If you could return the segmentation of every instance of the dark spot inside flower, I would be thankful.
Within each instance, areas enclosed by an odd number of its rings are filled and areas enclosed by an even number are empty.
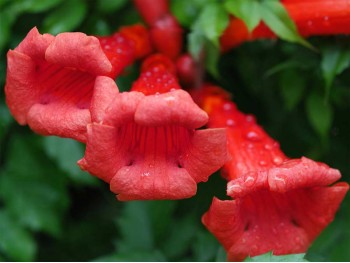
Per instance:
[[[130,160],[127,165],[128,166],[132,166],[134,162],[134,160]]]
[[[244,230],[245,232],[249,230],[250,228],[250,222],[247,222],[244,228]]]
[[[292,218],[291,221],[292,224],[297,227],[300,227],[300,225],[296,220]]]

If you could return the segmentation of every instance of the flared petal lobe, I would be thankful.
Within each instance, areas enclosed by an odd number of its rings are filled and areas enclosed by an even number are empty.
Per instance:
[[[201,96],[195,96],[209,115],[208,127],[227,127],[228,149],[232,159],[227,162],[223,169],[223,174],[228,181],[227,188],[227,194],[234,200],[221,201],[215,198],[209,210],[202,218],[203,223],[217,238],[223,245],[227,251],[229,260],[242,260],[248,256],[255,256],[271,251],[276,255],[299,253],[305,252],[313,241],[332,220],[349,187],[347,183],[340,183],[334,184],[341,176],[340,172],[322,163],[316,162],[305,157],[298,159],[290,159],[286,157],[277,144],[255,121],[253,116],[244,114],[238,110],[235,104],[229,100],[226,92],[218,87],[208,86],[203,89]]]
[[[97,39],[81,33],[65,33],[59,34],[55,37],[48,34],[41,35],[34,27],[16,49],[8,51],[8,63],[5,90],[7,104],[12,114],[21,125],[27,124],[35,131],[43,135],[54,135],[76,139],[80,141],[86,141],[86,126],[91,120],[89,109],[95,81],[96,75],[108,75],[112,67],[102,50]]]
[[[211,174],[222,166],[226,160],[226,129],[202,130],[194,130],[206,124],[208,116],[194,103],[189,95],[184,90],[175,90],[161,94],[148,95],[135,91],[116,94],[112,102],[106,109],[104,114],[99,116],[99,123],[94,123],[88,127],[88,137],[85,155],[79,162],[80,167],[109,183],[111,191],[117,194],[117,198],[122,201],[131,200],[176,199],[188,198],[195,195],[198,182],[206,181]],[[202,165],[203,167],[196,170],[195,165]],[[176,112],[174,105],[176,105],[176,109],[183,109]],[[93,98],[92,104],[96,105]],[[214,158],[212,152],[216,153]]]
[[[215,198],[209,210],[202,218],[203,224],[208,228],[224,247],[228,254],[228,260],[233,261],[241,261],[248,256],[252,257],[272,251],[276,255],[303,253],[307,250],[313,241],[332,220],[349,187],[347,183],[338,183],[330,187],[317,187],[291,190],[285,193],[272,192],[266,188],[259,191],[253,191],[245,196],[234,200],[228,200],[222,201]]]

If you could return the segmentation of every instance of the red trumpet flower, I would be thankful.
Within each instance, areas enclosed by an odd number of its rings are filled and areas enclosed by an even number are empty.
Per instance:
[[[322,35],[327,35],[350,34],[350,3],[346,0],[339,0],[335,2],[331,0],[308,0],[304,1],[294,0],[285,0],[281,2],[296,25],[299,33],[304,37]],[[276,38],[275,34],[263,23],[260,23],[250,34],[246,26],[242,20],[235,18],[231,18],[229,25],[220,39],[222,51],[226,51],[244,42],[264,38]]]
[[[141,58],[149,54],[152,50],[149,32],[147,30],[144,26],[140,25],[133,25],[131,26],[124,26],[117,32],[111,36],[103,36],[96,37],[99,39],[102,49],[108,58],[111,63],[113,67],[109,75],[110,77],[114,78],[122,73],[125,68],[130,65],[137,59]]]
[[[93,124],[88,125],[88,135],[86,151],[83,159],[79,161],[80,167],[109,183],[111,191],[115,193],[120,200],[180,199],[195,196],[197,183],[207,181],[208,177],[226,162],[226,129],[195,130],[207,123],[208,115],[195,104],[188,93],[180,89],[174,89],[174,83],[169,84],[170,73],[161,71],[168,74],[164,78],[159,75],[155,78],[147,76],[147,72],[158,74],[157,67],[142,73],[140,80],[136,81],[131,92],[118,93],[115,83],[107,78],[100,78],[97,83],[91,107]]]
[[[228,149],[232,159],[224,165],[224,175],[229,181],[227,188],[227,194],[235,200],[222,201],[215,198],[208,212],[203,216],[202,221],[207,228],[217,237],[228,253],[228,260],[242,260],[247,256],[254,256],[271,251],[276,255],[298,253],[305,252],[312,242],[333,219],[336,212],[349,187],[347,183],[342,182],[334,184],[341,176],[338,170],[330,168],[325,164],[313,161],[304,157],[300,159],[288,159],[280,149],[278,143],[268,136],[264,130],[256,123],[253,116],[242,114],[228,98],[228,94],[218,87],[205,87],[200,98],[200,103],[209,115],[208,127],[228,127]]]
[[[134,0],[134,4],[137,9],[150,28],[150,34],[152,43],[156,50],[172,59],[176,59],[180,54],[182,49],[183,35],[183,31],[181,27],[174,16],[170,13],[168,0]]]
[[[36,132],[45,135],[55,135],[72,138],[85,142],[86,124],[91,122],[89,109],[96,75],[111,75],[112,65],[102,50],[97,38],[80,33],[65,33],[59,34],[55,37],[49,34],[41,35],[36,28],[33,28],[15,50],[10,50],[7,55],[8,63],[5,91],[7,104],[12,114],[21,125],[27,124]]]

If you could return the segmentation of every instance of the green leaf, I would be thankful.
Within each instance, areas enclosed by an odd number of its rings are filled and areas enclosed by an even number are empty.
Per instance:
[[[147,252],[139,251],[134,251],[131,253],[124,253],[126,254],[120,253],[116,253],[105,256],[103,256],[94,260],[96,262],[148,262],[163,262],[167,261],[167,260],[163,254],[159,251],[157,250],[153,250],[155,251],[145,251]]]
[[[175,15],[175,16],[182,26],[189,27],[192,25],[197,15],[201,9],[204,2],[206,1],[195,1],[181,0],[177,0],[175,1],[170,1],[171,7],[170,5],[171,11],[171,13]]]
[[[13,136],[9,144],[9,151],[6,157],[7,162],[5,168],[1,171],[0,182],[0,196],[11,214],[24,226],[28,227],[34,230],[40,230],[56,236],[59,234],[63,215],[68,205],[68,195],[65,182],[65,177],[55,167],[42,152],[36,136]]]
[[[250,33],[251,32],[252,32],[254,28],[258,25],[261,19],[261,16],[259,6],[259,1],[255,0],[226,0],[224,5],[227,11],[234,16],[239,18],[244,21]]]
[[[323,96],[317,93],[313,92],[308,97],[306,103],[306,109],[308,118],[311,124],[315,131],[319,134],[321,138],[325,139],[327,136],[331,127],[332,122],[333,118],[333,112],[331,106],[324,101]]]
[[[290,69],[291,70],[286,70],[281,72],[281,76],[279,80],[280,87],[281,89],[281,93],[287,110],[291,110],[295,108],[295,106],[299,103],[302,98],[305,89],[306,83],[305,78],[300,77],[301,74],[294,70]]]
[[[100,11],[104,13],[112,13],[117,11],[126,5],[129,2],[126,0],[112,0],[114,1],[108,0],[98,0],[97,5],[97,9]]]
[[[121,235],[121,239],[117,243],[118,251],[121,253],[126,253],[131,252],[136,250],[141,251],[152,251],[154,247],[154,239],[152,225],[149,212],[149,208],[147,202],[139,201],[135,201],[126,203],[122,212],[120,216],[117,220],[117,224]]]
[[[58,164],[59,167],[75,182],[79,183],[92,185],[97,183],[98,181],[96,178],[87,173],[82,171],[77,165],[77,161],[83,157],[84,153],[83,147],[79,142],[69,139],[64,139],[57,137],[51,136],[49,137],[44,137],[44,148],[49,157]]]
[[[194,215],[190,214],[186,216],[173,222],[171,230],[168,239],[164,240],[162,246],[162,250],[168,258],[172,259],[176,259],[176,258],[184,255],[192,241],[193,241],[198,228],[195,219],[194,221]]]
[[[325,81],[326,87],[326,97],[328,98],[333,81],[336,76],[341,73],[347,68],[349,67],[350,61],[350,48],[342,48],[338,46],[333,45],[326,48],[322,50],[322,59],[321,66],[323,77]]]
[[[220,246],[217,251],[216,257],[215,260],[217,262],[226,262],[227,260],[227,254],[225,250],[222,246]]]
[[[87,10],[86,2],[79,0],[66,0],[59,8],[55,10],[46,17],[43,22],[44,28],[43,32],[48,32],[54,35],[63,32],[72,31],[79,26],[85,17]]]
[[[177,206],[177,202],[173,200],[163,200],[161,201],[150,201],[146,203],[148,203],[151,222],[154,236],[156,243],[163,243],[164,239],[168,238],[168,231],[172,226],[173,218],[173,214]]]
[[[22,10],[20,11],[25,12],[38,13],[41,12],[46,11],[56,6],[62,2],[62,0],[16,0],[12,2]]]
[[[11,6],[8,8],[0,10],[0,16],[1,20],[0,25],[0,52],[1,52],[9,40],[12,25],[16,20],[16,19],[19,14],[19,10],[17,10],[15,6]]]
[[[10,215],[7,211],[0,210],[0,231],[1,235],[0,242],[0,251],[7,255],[11,260],[16,261],[34,261],[36,252],[36,244],[34,239],[30,233],[21,227]]]
[[[188,35],[188,49],[193,58],[198,61],[200,57],[202,51],[204,47],[205,39],[205,38],[204,34],[200,31],[193,31],[189,34]]]
[[[219,38],[223,32],[226,28],[229,22],[229,18],[228,14],[224,8],[220,4],[216,3],[211,3],[205,6],[201,13],[199,18],[202,31],[207,38],[216,46],[219,47]]]
[[[276,256],[271,253],[273,252],[268,252],[268,253],[254,257],[249,257],[245,259],[245,262],[309,262],[305,259],[304,258],[305,254],[292,254],[280,256]]]
[[[3,104],[0,103],[0,142],[3,138],[3,137],[6,133],[10,125],[13,121],[13,118],[10,113],[8,108]],[[0,148],[1,150],[1,146]],[[1,155],[1,151],[0,153]]]
[[[287,40],[285,41],[295,42],[305,46],[309,48],[314,49],[311,44],[306,41],[305,39],[300,36],[295,25],[293,21],[290,17],[284,6],[277,0],[264,0],[260,5],[260,11],[262,19],[271,30],[282,39]]]
[[[220,56],[220,49],[216,46],[211,43],[212,42],[206,41],[205,46],[205,55],[206,55],[205,59],[206,69],[217,79],[221,78],[220,77],[220,74],[218,69],[218,65]]]
[[[192,246],[195,260],[201,262],[209,261],[213,261],[216,257],[219,246],[219,244],[215,237],[210,233],[207,231],[201,231],[196,234],[196,236],[195,241],[194,241]]]

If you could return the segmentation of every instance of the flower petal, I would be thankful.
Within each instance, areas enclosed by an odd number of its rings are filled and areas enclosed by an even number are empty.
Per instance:
[[[97,124],[91,124],[87,126],[87,132],[88,136],[84,158],[79,161],[78,164],[81,169],[89,171],[92,174],[109,183],[112,178],[119,169],[124,166],[128,164],[129,160],[127,154],[117,147],[116,142],[117,131],[116,128],[109,126]]]
[[[182,158],[180,158],[180,162],[185,169],[186,169],[196,182],[203,182],[207,181],[209,176],[223,166],[228,159],[226,145],[226,128],[218,128],[214,129],[199,130],[195,131],[191,143],[191,147],[189,147],[187,152],[182,155]]]
[[[41,35],[38,31],[36,27],[35,27],[30,30],[30,31],[20,44],[14,49],[18,52],[23,53],[35,60],[44,60],[45,58],[45,52],[49,45],[51,44],[55,37],[49,34],[45,34]]]
[[[97,77],[95,81],[94,92],[92,97],[90,109],[91,113],[91,118],[93,122],[97,122],[98,123],[102,122],[107,108],[108,107],[119,92],[118,88],[114,80],[108,77],[100,76],[98,77]]]
[[[135,122],[141,125],[154,126],[158,126],[172,124],[181,125],[191,129],[199,128],[207,123],[208,119],[208,115],[195,104],[188,93],[182,90],[177,90],[169,92],[163,94],[146,96],[139,104],[135,113]]]
[[[335,214],[349,187],[347,183],[339,183],[330,187],[317,187],[292,190],[282,194],[266,191],[253,192],[249,195],[235,200],[228,200],[222,201],[215,198],[208,212],[202,218],[203,223],[216,237],[224,247],[228,253],[228,260],[233,261],[242,261],[245,257],[259,255],[271,251],[276,255],[299,253],[304,253],[313,241],[320,233],[334,218]]]
[[[102,50],[99,40],[95,37],[78,32],[73,33],[62,33],[57,35],[54,40],[46,50],[45,57],[48,62],[60,65],[63,67],[75,68],[82,71],[86,71],[94,75],[106,75],[112,70],[112,66],[108,59]]]
[[[177,167],[171,163],[159,162],[154,166],[152,167],[144,165],[135,161],[132,165],[124,167],[118,171],[111,181],[110,185],[111,191],[117,194],[117,198],[121,201],[138,200],[150,200],[155,199],[159,200],[166,199],[171,200],[187,198],[191,197],[196,194],[197,186],[195,181],[191,177],[185,169]]]
[[[33,82],[31,81],[33,78],[33,73],[36,68],[36,64],[31,58],[24,54],[14,51],[10,50],[7,54],[8,63],[7,64],[7,72],[5,90],[6,98],[6,102],[11,112],[14,117],[21,125],[25,125],[27,122],[27,114],[30,108],[38,99],[38,92],[33,86]]]
[[[55,103],[51,103],[46,105],[42,104],[34,104],[30,109],[27,116],[27,120],[28,124],[32,130],[40,134],[45,135],[54,135],[64,137],[72,138],[82,142],[86,142],[86,125],[91,122],[90,113],[88,109],[78,109],[73,105],[68,104],[66,105],[59,105]]]

